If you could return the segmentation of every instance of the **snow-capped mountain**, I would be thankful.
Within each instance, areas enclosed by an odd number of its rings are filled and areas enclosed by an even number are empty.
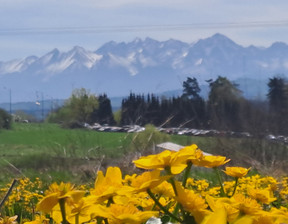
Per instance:
[[[93,93],[106,93],[110,97],[128,95],[130,91],[137,93],[156,93],[183,88],[182,84],[188,76],[197,78],[200,84],[204,84],[206,79],[215,79],[219,75],[224,76],[233,81],[238,79],[247,83],[250,79],[267,82],[269,78],[279,74],[284,75],[288,73],[288,44],[277,42],[267,48],[251,46],[245,47],[239,45],[223,35],[217,33],[211,37],[203,39],[191,44],[172,39],[165,41],[159,41],[149,38],[143,39],[137,38],[133,41],[117,43],[113,41],[108,42],[95,51],[90,51],[78,46],[67,52],[61,52],[55,49],[40,57],[32,56],[22,59],[4,62],[0,62],[0,81],[6,88],[10,88],[13,92],[14,101],[30,100],[34,92],[41,92],[52,98],[68,98],[73,89],[83,87],[89,89]],[[25,95],[30,96],[24,100]]]

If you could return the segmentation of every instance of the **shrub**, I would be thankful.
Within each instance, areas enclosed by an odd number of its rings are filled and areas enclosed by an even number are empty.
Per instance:
[[[10,114],[8,114],[5,110],[1,109],[0,110],[0,129],[10,129],[11,127],[11,123],[12,119]]]
[[[170,137],[168,134],[162,133],[155,128],[155,126],[149,124],[145,126],[145,130],[141,132],[136,132],[133,137],[132,143],[133,145],[133,149],[142,154],[148,154],[152,152],[156,144],[158,144],[164,142],[169,141]]]

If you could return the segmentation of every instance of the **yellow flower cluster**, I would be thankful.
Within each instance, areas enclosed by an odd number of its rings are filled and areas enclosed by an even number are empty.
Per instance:
[[[8,198],[3,206],[5,212],[1,215],[7,215],[11,216],[17,214],[19,218],[24,217],[33,218],[36,211],[35,210],[37,204],[43,197],[43,193],[41,189],[43,189],[43,185],[42,181],[38,178],[31,180],[28,178],[24,178],[17,180],[16,185],[12,190]],[[4,196],[7,192],[10,186],[8,185],[0,189],[0,197],[4,199]]]
[[[209,155],[205,154],[195,145],[190,145],[176,152],[166,150],[158,154],[146,156],[133,161],[137,168],[144,169],[142,173],[123,176],[119,167],[109,167],[104,175],[103,171],[98,172],[93,188],[86,190],[76,188],[70,183],[54,183],[46,190],[45,195],[38,203],[36,209],[39,214],[31,221],[24,224],[33,224],[48,223],[50,217],[55,223],[70,224],[90,223],[103,224],[131,224],[152,223],[152,217],[162,219],[158,223],[222,224],[279,224],[288,223],[288,178],[283,178],[279,181],[271,177],[262,177],[258,175],[245,177],[251,168],[225,166],[223,173],[219,168],[230,161],[223,156]],[[193,172],[193,166],[212,168],[219,182],[217,186],[211,186],[207,180],[199,180],[191,178],[191,172]],[[227,175],[234,180],[222,182],[223,175]]]

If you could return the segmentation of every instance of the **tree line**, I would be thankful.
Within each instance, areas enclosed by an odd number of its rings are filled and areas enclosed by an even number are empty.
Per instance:
[[[120,110],[113,113],[110,100],[106,94],[96,95],[83,88],[74,90],[71,96],[62,107],[50,113],[47,118],[47,122],[53,122],[60,123],[65,127],[73,128],[80,127],[85,123],[91,124],[95,123],[111,125],[139,125],[143,126],[147,124],[164,127],[183,127],[201,129],[213,129],[227,131],[237,131],[241,132],[246,131],[254,134],[263,135],[270,133],[282,135],[288,135],[288,92],[288,83],[285,78],[278,76],[269,79],[267,85],[268,85],[267,100],[261,101],[253,101],[244,98],[237,85],[225,77],[220,76],[215,80],[207,80],[210,88],[208,99],[204,99],[200,94],[201,90],[196,77],[188,77],[183,83],[182,96],[170,97],[158,96],[154,94],[136,94],[131,92],[128,97],[123,99]],[[11,128],[11,116],[3,110],[0,110],[0,128]]]
[[[209,83],[210,90],[207,101],[200,96],[201,90],[196,78],[189,77],[183,83],[183,94],[178,97],[165,98],[149,94],[145,97],[144,95],[136,95],[132,93],[122,101],[121,114],[121,124],[136,124],[143,125],[149,123],[157,126],[170,127],[182,127],[206,129],[211,129],[240,132],[247,131],[254,134],[261,135],[265,135],[268,133],[282,134],[283,135],[288,133],[288,118],[286,115],[288,112],[288,85],[286,79],[279,77],[270,78],[267,84],[269,88],[266,101],[253,101],[244,98],[242,93],[236,84],[232,82],[225,77],[220,76],[215,80],[210,80]]]
[[[143,126],[147,124],[164,127],[182,127],[202,129],[211,129],[240,132],[246,131],[254,134],[265,135],[269,133],[279,134],[283,135],[288,134],[288,116],[286,116],[288,109],[288,86],[287,82],[284,78],[277,76],[270,78],[267,84],[269,88],[266,101],[254,101],[244,98],[237,85],[225,77],[220,76],[215,80],[208,80],[210,91],[207,100],[200,96],[201,91],[196,77],[188,77],[183,83],[182,96],[170,97],[158,96],[154,94],[136,94],[131,92],[128,97],[123,99],[120,110],[113,113],[110,100],[106,94],[96,96],[85,89],[79,89],[75,90],[65,104],[55,112],[49,115],[48,121],[62,123],[67,127],[77,127],[84,123],[92,124],[96,123],[112,125],[130,125],[135,124]]]
[[[261,126],[261,117],[265,115],[260,105],[247,100],[243,97],[241,92],[237,87],[237,85],[230,82],[227,78],[219,76],[215,81],[209,80],[210,92],[207,101],[200,96],[200,88],[196,78],[189,77],[183,83],[183,93],[181,96],[168,98],[161,98],[152,94],[145,97],[141,95],[130,94],[127,99],[123,100],[121,109],[122,113],[121,120],[122,124],[137,124],[141,125],[149,123],[159,126],[170,127],[182,127],[202,129],[213,129],[227,131],[253,131],[253,128]]]

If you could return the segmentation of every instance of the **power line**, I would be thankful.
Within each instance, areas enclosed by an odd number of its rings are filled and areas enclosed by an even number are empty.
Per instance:
[[[252,28],[275,27],[284,27],[288,26],[288,20],[283,20],[279,21],[260,21],[240,22],[218,23],[202,23],[180,24],[173,24],[151,25],[140,25],[118,26],[106,26],[76,27],[71,27],[67,26],[63,27],[46,27],[18,28],[4,29],[0,29],[0,35],[20,35],[28,34],[26,35],[49,34],[65,34],[94,33],[127,32],[150,31],[168,31],[183,30],[206,29],[218,29],[247,28]]]

